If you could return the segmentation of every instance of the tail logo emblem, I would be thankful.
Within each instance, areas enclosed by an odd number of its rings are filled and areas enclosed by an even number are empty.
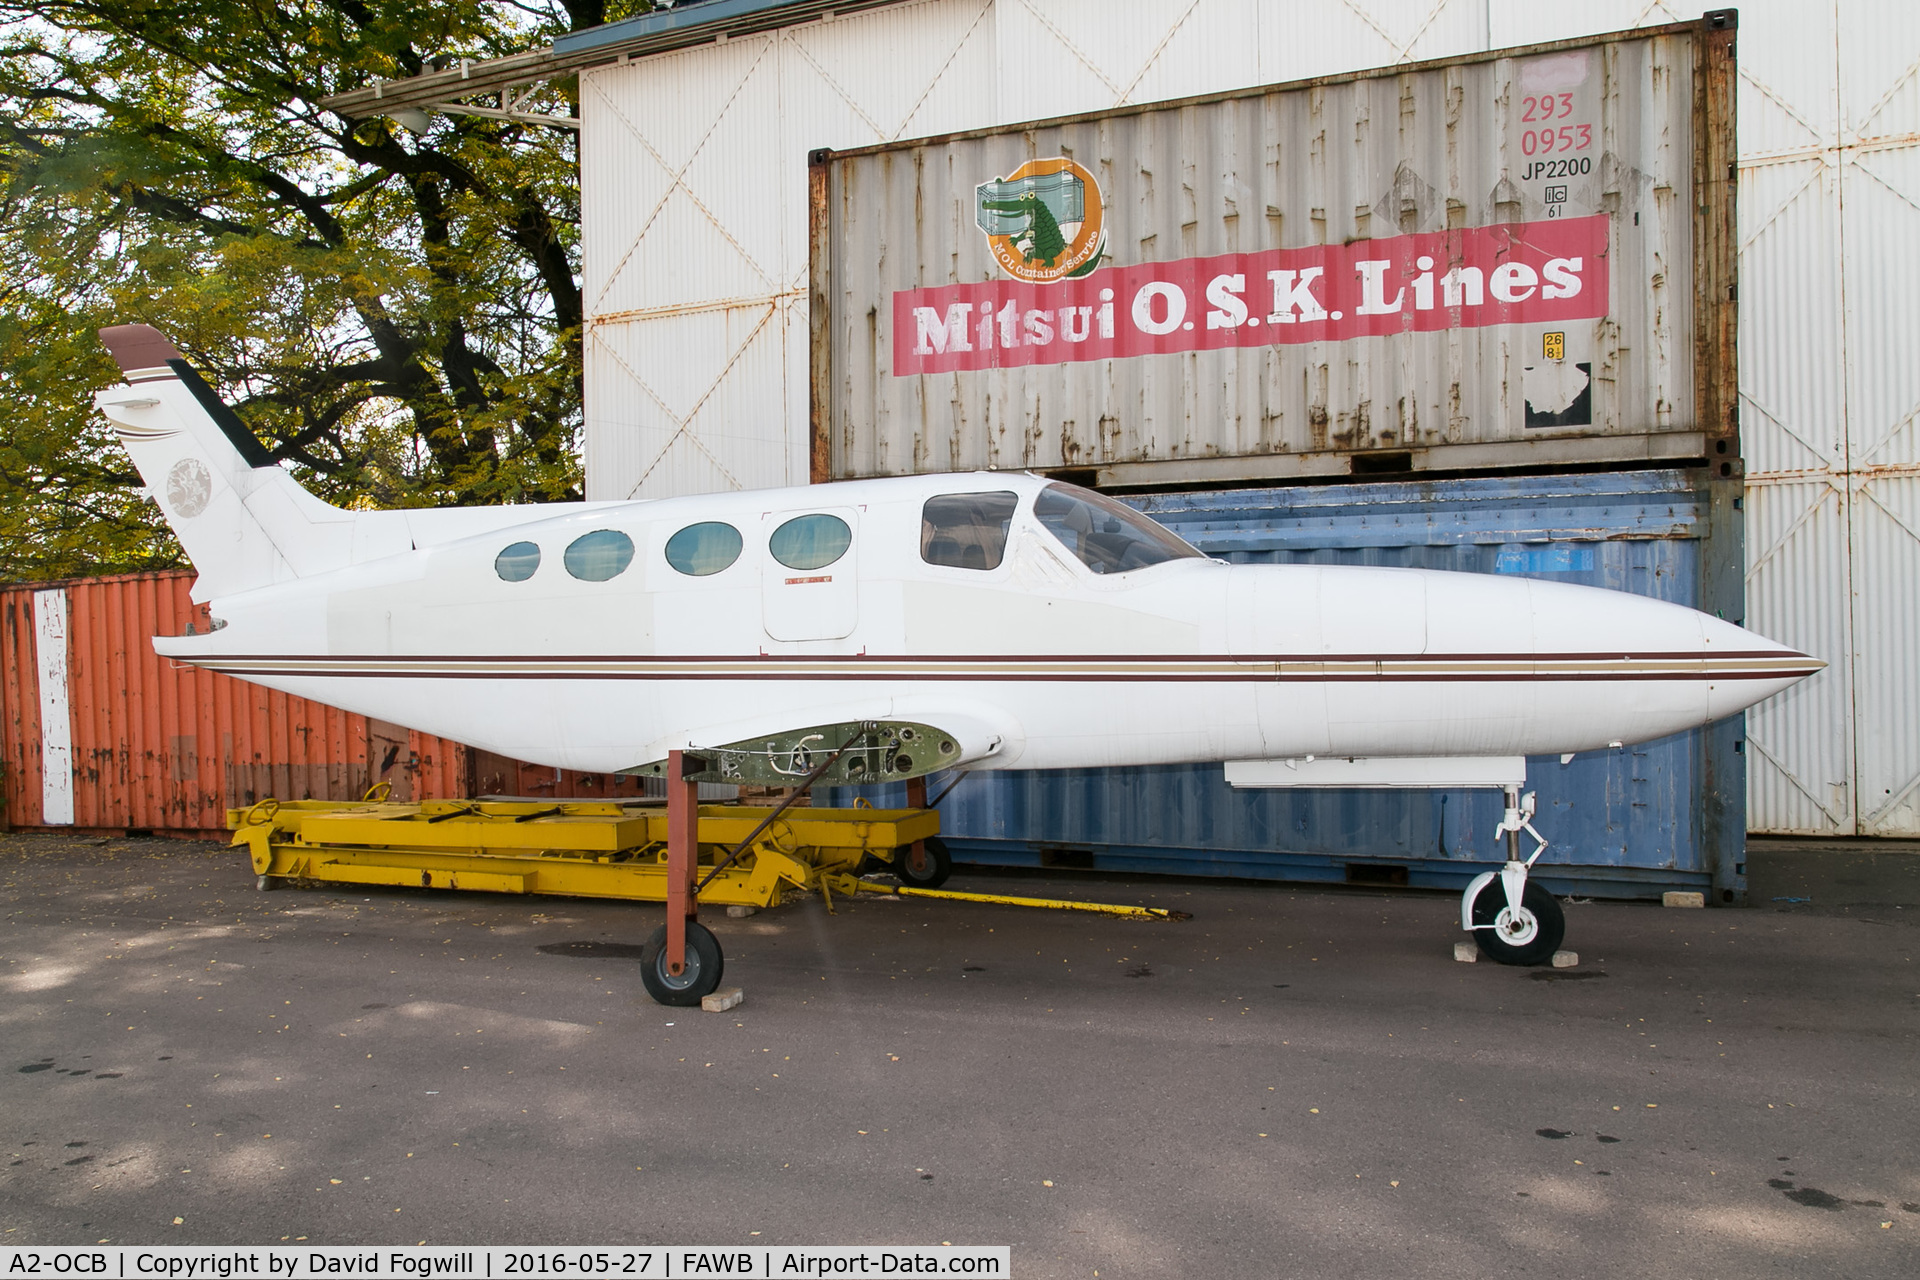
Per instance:
[[[189,518],[197,516],[204,511],[212,495],[212,477],[206,466],[196,458],[183,458],[174,464],[167,476],[166,493],[169,504],[180,517]]]

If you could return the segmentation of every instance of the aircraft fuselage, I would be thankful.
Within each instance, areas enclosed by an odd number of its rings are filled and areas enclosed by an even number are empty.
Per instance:
[[[1032,476],[980,473],[876,480],[578,508],[377,559],[212,601],[221,630],[155,642],[164,655],[537,763],[600,773],[637,767],[676,747],[712,746],[804,725],[862,719],[920,720],[962,735],[973,767],[1061,768],[1319,756],[1478,757],[1577,752],[1662,736],[1732,714],[1819,668],[1817,661],[1696,610],[1622,593],[1525,579],[1383,568],[1228,564],[1190,552],[1133,567],[1105,546],[1134,536],[1098,507],[1089,515],[1056,495],[1085,493]],[[994,521],[1005,514],[1000,555],[989,565]],[[938,521],[961,509],[960,538]]]

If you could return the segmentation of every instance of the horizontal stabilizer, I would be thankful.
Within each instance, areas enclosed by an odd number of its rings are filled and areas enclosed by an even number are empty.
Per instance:
[[[1306,757],[1292,759],[1227,761],[1225,767],[1227,782],[1235,788],[1501,788],[1525,784],[1525,757]]]

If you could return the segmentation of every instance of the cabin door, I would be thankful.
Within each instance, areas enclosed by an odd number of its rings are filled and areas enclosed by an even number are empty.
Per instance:
[[[850,508],[835,507],[771,512],[763,519],[763,624],[769,638],[780,641],[835,640],[852,634],[858,622],[857,536],[858,513]]]

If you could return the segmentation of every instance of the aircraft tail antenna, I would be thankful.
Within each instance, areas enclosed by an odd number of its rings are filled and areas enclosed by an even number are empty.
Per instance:
[[[97,393],[95,399],[199,574],[192,599],[202,601],[341,567],[350,561],[354,515],[320,501],[276,465],[270,453],[164,335],[143,323],[102,328],[100,338],[121,368],[124,383]]]

